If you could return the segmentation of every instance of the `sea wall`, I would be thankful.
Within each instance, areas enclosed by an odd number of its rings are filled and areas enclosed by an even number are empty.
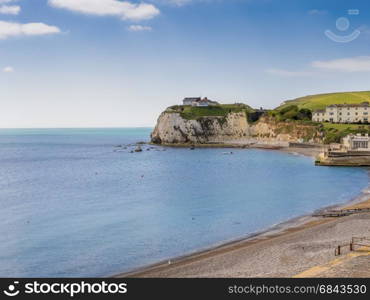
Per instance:
[[[360,151],[356,152],[346,152],[341,155],[338,153],[335,155],[331,155],[327,152],[320,153],[317,157],[315,163],[316,165],[325,166],[370,166],[370,157],[369,152],[363,152]]]

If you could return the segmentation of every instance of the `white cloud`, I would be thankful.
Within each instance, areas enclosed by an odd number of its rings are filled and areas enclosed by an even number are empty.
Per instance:
[[[266,70],[267,73],[280,76],[289,77],[301,77],[308,76],[312,75],[312,72],[304,71],[292,71],[281,69],[270,69]]]
[[[154,5],[145,3],[132,3],[127,1],[109,0],[48,0],[49,5],[53,6],[53,7],[65,9],[81,13],[100,16],[117,16],[125,20],[137,20],[150,19],[158,15],[160,12]]]
[[[194,0],[151,0],[149,1],[161,4],[167,4],[179,6],[182,6],[189,3],[193,1]]]
[[[0,21],[0,39],[6,39],[10,37],[21,36],[28,36],[43,35],[60,33],[61,32],[59,28],[55,26],[51,26],[43,23],[32,23],[20,24],[20,23]]]
[[[5,14],[18,15],[21,9],[20,6],[12,5],[14,6],[2,5],[4,6],[0,6],[0,14]]]
[[[10,73],[14,72],[14,68],[10,66],[6,66],[8,67],[4,67],[2,71],[5,73]]]
[[[16,2],[19,0],[0,0],[0,4],[3,4],[12,2]]]
[[[140,31],[151,31],[152,29],[153,28],[149,26],[135,25],[130,25],[128,28],[129,31],[137,32]]]
[[[309,10],[308,13],[310,15],[326,15],[327,13],[327,11],[326,10],[312,9],[313,10]]]
[[[316,61],[312,62],[312,67],[330,71],[354,72],[370,72],[370,56],[358,56],[360,57],[346,58],[339,59],[324,61]]]

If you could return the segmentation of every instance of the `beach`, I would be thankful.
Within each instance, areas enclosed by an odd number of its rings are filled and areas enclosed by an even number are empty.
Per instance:
[[[338,257],[334,255],[336,247],[343,244],[348,244],[352,237],[370,237],[370,213],[361,213],[337,218],[328,218],[308,216],[303,216],[278,225],[252,237],[222,245],[208,250],[166,261],[131,272],[117,275],[116,277],[123,277],[204,278],[219,277],[223,278],[246,277],[370,277],[370,248],[360,249],[356,248],[354,252],[350,252],[348,248],[342,250],[342,255]],[[334,207],[336,209],[370,208],[370,195],[365,193],[353,202]],[[284,148],[279,150],[299,155],[316,156],[321,149],[317,148]]]
[[[349,242],[353,236],[370,236],[370,213],[362,213],[340,218],[307,218],[304,224],[291,227],[278,233],[270,232],[251,239],[240,241],[187,257],[154,266],[131,273],[122,274],[117,277],[149,277],[182,278],[186,277],[199,278],[220,277],[224,278],[245,277],[326,277],[325,272],[331,277],[370,277],[370,271],[369,267],[370,257],[365,255],[358,257],[366,259],[361,264],[364,269],[359,271],[356,258],[345,270],[334,272],[331,267],[321,272],[309,272],[311,268],[327,264],[336,259],[334,253],[336,246]],[[370,207],[370,200],[357,205],[351,205],[351,207]],[[348,255],[348,250],[342,255]]]

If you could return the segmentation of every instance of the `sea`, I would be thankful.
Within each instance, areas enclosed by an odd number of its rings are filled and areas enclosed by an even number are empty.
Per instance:
[[[248,149],[206,149],[172,148],[143,144],[141,152],[134,152],[137,142],[148,142],[152,128],[107,128],[103,129],[0,129],[0,277],[86,277],[109,276],[192,253],[246,237],[293,218],[311,213],[319,208],[346,202],[359,196],[369,185],[368,168],[316,167],[312,158],[277,151]]]

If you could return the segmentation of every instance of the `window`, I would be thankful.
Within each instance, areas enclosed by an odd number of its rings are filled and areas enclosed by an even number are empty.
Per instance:
[[[368,115],[368,112],[365,112],[362,114],[367,115]]]
[[[363,148],[368,148],[368,141],[353,141],[353,147],[354,149]]]
[[[340,115],[342,115],[341,111],[339,114]]]
[[[347,114],[349,117],[350,113],[350,112],[348,112]]]
[[[332,112],[330,112],[330,115],[334,115],[334,113]]]
[[[357,111],[355,114],[356,115],[358,115]]]

